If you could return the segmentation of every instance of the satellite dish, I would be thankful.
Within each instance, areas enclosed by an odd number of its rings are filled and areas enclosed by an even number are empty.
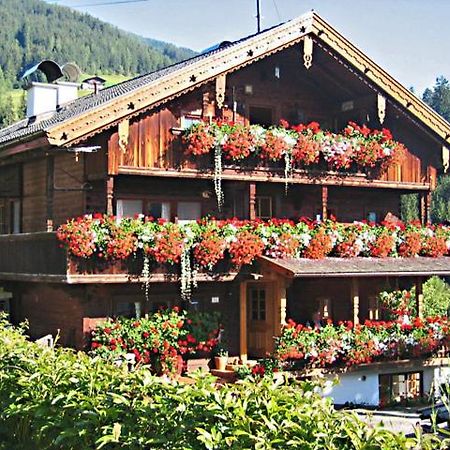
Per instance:
[[[41,71],[46,77],[48,83],[51,83],[63,76],[63,72],[61,70],[60,66],[55,62],[51,60],[44,60],[27,70],[21,77],[23,79],[32,75],[37,71]]]
[[[81,71],[79,67],[74,63],[67,63],[62,66],[62,72],[66,78],[69,82],[77,82],[81,74]]]

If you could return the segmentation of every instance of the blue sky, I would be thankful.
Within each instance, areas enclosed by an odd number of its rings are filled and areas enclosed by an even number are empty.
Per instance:
[[[436,77],[442,74],[450,80],[450,0],[262,0],[262,24],[264,28],[297,16],[312,9],[316,11],[375,61],[406,86],[414,86],[418,93],[433,85]],[[75,7],[79,11],[86,12],[128,31],[199,50],[205,49],[215,43],[225,40],[233,40],[254,32],[256,28],[255,13],[255,0],[141,0],[134,3],[119,3],[115,5],[80,6],[89,4],[121,2],[125,0],[47,0],[52,3]]]

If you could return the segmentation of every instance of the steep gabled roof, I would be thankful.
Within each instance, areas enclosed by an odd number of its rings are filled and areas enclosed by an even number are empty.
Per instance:
[[[116,124],[125,118],[135,115],[144,110],[156,107],[215,78],[221,74],[231,72],[281,50],[299,43],[306,35],[310,35],[318,45],[330,50],[375,89],[405,109],[413,119],[418,120],[442,140],[450,143],[450,124],[371,60],[313,11],[295,19],[221,47],[158,71],[132,79],[76,100],[66,105],[50,117],[36,122],[25,119],[0,131],[0,147],[41,136],[45,136],[51,145],[64,146],[77,142]]]

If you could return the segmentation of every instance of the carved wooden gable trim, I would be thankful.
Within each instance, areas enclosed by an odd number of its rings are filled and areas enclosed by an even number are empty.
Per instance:
[[[450,124],[442,118],[407,89],[391,77],[315,13],[309,13],[273,29],[256,35],[222,50],[149,83],[143,87],[120,97],[91,111],[52,127],[47,131],[50,144],[62,146],[72,144],[85,139],[107,128],[117,125],[123,118],[136,116],[146,110],[157,107],[203,84],[298,43],[306,37],[305,65],[310,65],[312,61],[312,46],[313,42],[326,49],[331,49],[334,57],[342,58],[350,69],[354,68],[388,100],[392,99],[444,140],[450,143]],[[384,120],[383,101],[378,104],[380,122]],[[135,105],[132,114],[127,106],[131,103]]]

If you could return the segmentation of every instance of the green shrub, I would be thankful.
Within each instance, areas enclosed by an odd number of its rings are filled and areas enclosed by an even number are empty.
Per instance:
[[[311,382],[279,384],[267,379],[246,381],[218,388],[210,376],[199,377],[194,384],[184,384],[155,377],[143,369],[130,373],[103,360],[65,349],[48,349],[29,342],[21,331],[11,327],[0,316],[0,450],[47,449],[81,450],[105,448],[138,450],[145,449],[195,450],[200,449],[265,449],[344,450],[348,449],[397,450],[413,448],[418,442],[380,428],[370,429],[353,414],[335,411],[330,402],[319,395],[316,384]],[[427,449],[438,448],[436,443],[425,441],[421,448]]]
[[[448,312],[450,307],[450,288],[449,284],[439,277],[435,276],[426,281],[423,286],[424,304],[424,315],[429,316],[448,316]]]

